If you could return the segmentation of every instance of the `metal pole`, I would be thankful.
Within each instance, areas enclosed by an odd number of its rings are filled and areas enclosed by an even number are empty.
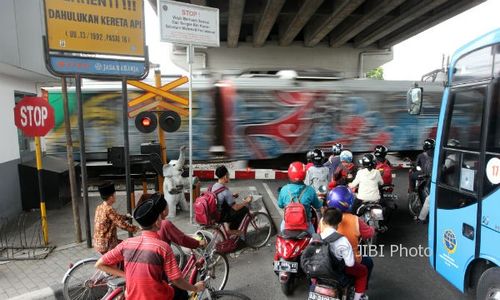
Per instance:
[[[81,91],[81,78],[78,74],[75,76],[76,86],[76,93],[78,104],[78,115],[80,147],[80,158],[81,178],[82,184],[83,200],[85,219],[85,226],[87,245],[88,249],[92,247],[92,238],[90,224],[90,218],[88,196],[87,173],[86,159],[85,140],[84,124],[83,115],[83,101]]]
[[[161,155],[162,163],[166,165],[167,160],[166,151],[166,145],[164,133],[163,129],[159,125],[157,128],[158,139],[161,151]],[[155,70],[155,84],[157,88],[161,88],[161,72],[158,68],[158,70]],[[163,174],[158,174],[158,179],[159,187],[158,189],[160,193],[163,193]],[[162,97],[158,96],[157,95],[156,100],[161,101],[162,101]],[[161,113],[157,111],[157,117],[159,121]]]
[[[79,243],[82,241],[81,223],[80,222],[79,209],[78,205],[80,197],[77,191],[76,177],[75,173],[73,153],[73,145],[71,133],[71,127],[69,113],[69,109],[67,93],[67,82],[65,77],[62,77],[62,94],[64,114],[65,130],[66,139],[67,157],[69,172],[70,187],[72,202],[72,207],[74,223],[75,237],[76,242]]]
[[[123,121],[123,126],[124,148],[124,159],[125,171],[126,191],[127,207],[127,211],[130,215],[132,213],[131,200],[131,194],[132,190],[131,183],[131,177],[129,149],[129,139],[128,116],[128,106],[127,83],[127,79],[123,77],[122,82],[122,87]],[[129,238],[134,235],[129,231]]]
[[[40,137],[36,136],[35,138],[36,154],[36,162],[38,177],[38,187],[40,195],[40,204],[41,222],[44,241],[45,245],[48,245],[48,227],[46,213],[45,196],[43,188],[42,179],[42,161],[41,148]]]
[[[192,152],[192,67],[194,52],[193,54],[194,49],[193,45],[189,44],[187,57],[189,68],[189,197],[190,203],[189,201],[190,211],[190,220],[193,224],[193,181],[192,174],[193,176]]]

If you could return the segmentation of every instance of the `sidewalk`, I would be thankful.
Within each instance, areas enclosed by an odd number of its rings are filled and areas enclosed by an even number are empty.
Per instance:
[[[86,242],[74,243],[74,229],[71,204],[59,210],[48,211],[49,237],[50,244],[56,246],[55,250],[44,259],[38,260],[32,260],[0,262],[0,299],[63,299],[61,282],[65,273],[69,269],[69,264],[85,258],[96,256],[95,252],[87,247]],[[178,212],[177,217],[172,220],[184,233],[194,233],[198,228],[195,224],[191,224],[189,220],[189,212]],[[89,199],[90,222],[93,223],[95,208],[101,201],[97,193],[90,193]],[[114,206],[121,214],[126,212],[125,194],[119,191],[117,195],[118,201]],[[82,206],[80,206],[80,212],[82,228],[82,236],[85,240],[85,232]],[[232,191],[244,194],[249,188],[239,187],[231,187]],[[122,239],[127,237],[127,233],[119,229],[119,235]],[[262,210],[266,211],[265,204]]]

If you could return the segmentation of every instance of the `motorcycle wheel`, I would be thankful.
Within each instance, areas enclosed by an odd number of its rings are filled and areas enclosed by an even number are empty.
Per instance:
[[[413,192],[409,194],[408,195],[408,208],[409,212],[412,217],[418,216],[422,207],[422,205],[417,192]]]
[[[291,274],[290,274],[287,281],[281,283],[281,289],[283,293],[287,296],[291,295],[293,292],[294,283],[295,279],[293,275]]]

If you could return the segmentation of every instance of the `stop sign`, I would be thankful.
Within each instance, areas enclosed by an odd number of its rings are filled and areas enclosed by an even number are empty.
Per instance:
[[[51,105],[47,101],[40,97],[24,97],[14,108],[15,125],[24,132],[25,135],[33,137],[38,136],[44,136],[53,128],[55,124],[54,111]]]

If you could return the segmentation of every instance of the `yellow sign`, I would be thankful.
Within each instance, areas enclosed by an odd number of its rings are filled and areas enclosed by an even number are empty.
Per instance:
[[[143,0],[44,0],[45,6],[45,14],[48,44],[50,51],[58,51],[133,56],[144,56],[144,36],[145,28],[144,19]]]

